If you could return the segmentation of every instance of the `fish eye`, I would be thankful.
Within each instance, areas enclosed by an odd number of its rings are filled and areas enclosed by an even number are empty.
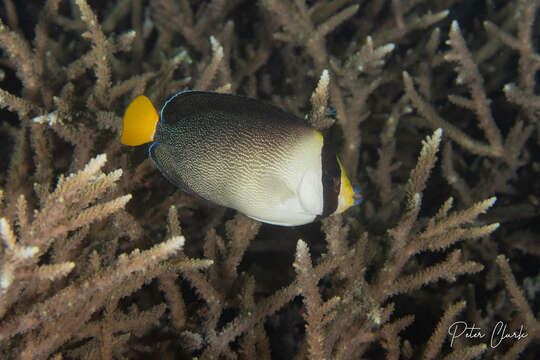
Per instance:
[[[327,175],[323,175],[322,179],[323,183],[323,185],[327,186],[331,186],[333,181],[331,176]]]
[[[326,174],[327,175],[323,175],[322,182],[323,180],[323,185],[328,187],[331,188],[336,187],[338,180],[335,176],[331,176]]]

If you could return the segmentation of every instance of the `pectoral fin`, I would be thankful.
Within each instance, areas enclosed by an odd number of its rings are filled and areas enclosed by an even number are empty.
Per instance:
[[[261,182],[265,191],[271,194],[268,205],[272,207],[281,207],[286,208],[297,196],[296,192],[287,185],[283,180],[276,176],[270,175],[263,178]]]

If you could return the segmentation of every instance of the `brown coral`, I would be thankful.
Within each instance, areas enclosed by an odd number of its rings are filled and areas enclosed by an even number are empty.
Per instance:
[[[34,2],[4,1],[0,13],[2,139],[0,173],[0,352],[4,358],[203,358],[393,359],[406,358],[536,358],[538,350],[538,280],[539,232],[539,102],[536,81],[540,58],[536,48],[538,4],[536,0],[489,1],[469,0],[382,0],[252,1],[124,0],[100,2],[48,0],[40,10]],[[352,180],[362,188],[365,203],[345,213],[305,227],[288,229],[266,225],[183,194],[165,181],[145,157],[145,149],[125,150],[118,142],[122,112],[131,99],[144,93],[159,105],[173,93],[188,88],[247,94],[279,105],[324,131],[341,149],[343,162]],[[501,321],[511,332],[522,327],[527,338],[508,337],[496,347],[486,338],[450,338],[448,328],[458,320],[489,332]]]

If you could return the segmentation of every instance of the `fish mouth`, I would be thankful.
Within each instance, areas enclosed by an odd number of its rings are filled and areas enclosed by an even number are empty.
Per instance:
[[[355,206],[361,204],[363,201],[363,196],[361,195],[360,188],[356,186],[353,186],[354,195],[353,196],[353,205]]]

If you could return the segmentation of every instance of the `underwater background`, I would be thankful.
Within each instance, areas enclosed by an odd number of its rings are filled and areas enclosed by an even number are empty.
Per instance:
[[[539,358],[540,224],[540,124],[538,0],[145,0],[91,1],[83,0],[1,1],[0,14],[0,358],[9,359],[533,359]],[[268,225],[187,194],[168,182],[147,157],[148,145],[128,149],[119,142],[124,110],[136,96],[145,94],[158,109],[174,93],[189,89],[239,94],[277,105],[322,132],[335,146],[352,183],[360,189],[364,202],[344,212],[298,228]]]

